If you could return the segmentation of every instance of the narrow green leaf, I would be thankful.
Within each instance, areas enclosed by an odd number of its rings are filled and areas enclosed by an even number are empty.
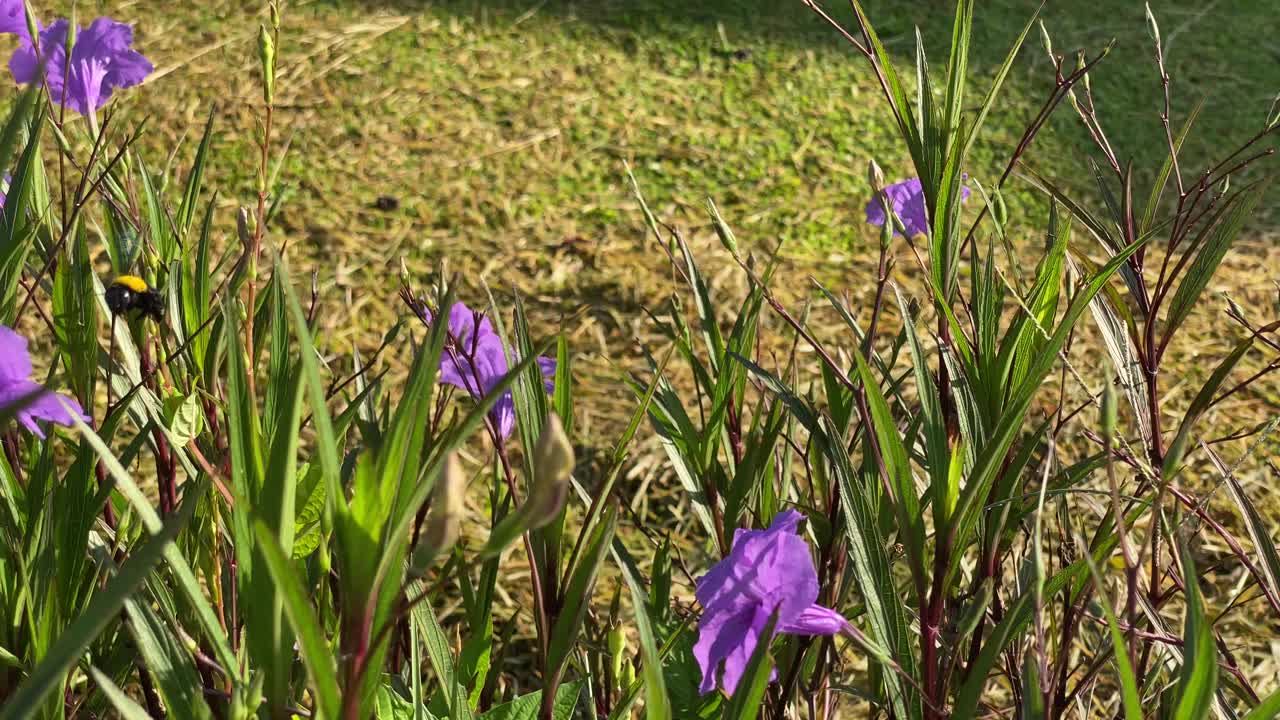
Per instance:
[[[672,720],[672,710],[664,679],[661,657],[656,644],[652,624],[647,611],[646,594],[640,585],[639,579],[623,564],[621,568],[631,593],[641,647],[642,669],[646,693],[646,720]]]
[[[1187,269],[1171,301],[1166,319],[1164,334],[1165,341],[1178,329],[1190,314],[1241,229],[1246,219],[1251,216],[1267,187],[1268,183],[1260,183],[1249,189],[1243,190],[1227,200],[1228,210],[1224,210],[1223,215]]]
[[[453,658],[450,648],[449,640],[440,626],[429,603],[420,602],[415,604],[411,612],[412,621],[422,637],[441,688],[441,692],[452,720],[474,720],[474,714],[467,701],[468,693],[461,687],[455,674]],[[427,591],[425,584],[416,581],[409,584],[410,600]]]
[[[1125,637],[1114,611],[1111,599],[1105,588],[1104,581],[1090,553],[1084,552],[1083,557],[1094,580],[1095,591],[1099,596],[1099,602],[1107,621],[1109,635],[1112,642],[1113,656],[1120,677],[1122,706],[1126,720],[1142,720],[1143,716],[1141,699],[1133,666],[1131,662]]]
[[[169,708],[182,708],[184,717],[205,719],[214,717],[201,692],[202,684],[190,655],[172,631],[165,626],[152,608],[145,602],[134,596],[126,600],[125,607],[130,620],[129,626],[136,645],[152,676],[164,705]]]
[[[1190,550],[1180,540],[1179,547],[1185,582],[1185,600],[1186,606],[1183,639],[1184,643],[1182,668],[1177,688],[1177,705],[1173,716],[1175,720],[1202,720],[1208,716],[1213,706],[1217,689],[1219,670],[1212,626],[1205,614],[1205,608],[1199,585],[1199,579]]]
[[[34,717],[44,699],[63,684],[65,677],[96,637],[110,624],[116,621],[124,603],[141,585],[159,562],[177,534],[188,523],[196,502],[184,502],[181,508],[160,530],[134,549],[115,575],[98,591],[85,609],[60,635],[28,677],[8,699],[0,711],[0,720],[16,720]]]
[[[570,568],[571,573],[564,591],[564,603],[552,630],[548,651],[548,664],[552,672],[560,669],[574,647],[587,611],[596,581],[616,531],[618,506],[616,501],[610,503],[601,519],[591,531],[591,537],[576,567]]]
[[[91,666],[87,669],[91,677],[123,720],[152,720],[145,710],[132,699],[104,673],[95,667]]]
[[[252,523],[255,540],[283,602],[285,612],[296,636],[317,708],[326,718],[338,718],[341,705],[341,693],[332,654],[322,628],[314,613],[311,599],[292,567],[290,560],[281,547],[274,531],[261,520]]]

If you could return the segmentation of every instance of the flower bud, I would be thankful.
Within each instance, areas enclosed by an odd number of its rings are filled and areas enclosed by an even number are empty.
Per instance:
[[[551,522],[561,510],[567,495],[570,475],[575,465],[573,449],[564,431],[560,418],[553,412],[548,414],[532,454],[534,479],[529,497],[526,502],[529,528],[539,528]]]
[[[1118,421],[1118,415],[1116,397],[1113,385],[1108,382],[1103,389],[1101,413],[1103,436],[1109,443],[1114,436]]]
[[[882,171],[874,159],[868,161],[867,174],[867,180],[873,194],[877,195],[884,189],[885,179]]]
[[[28,32],[28,36],[32,41],[38,45],[39,39],[39,29],[40,25],[29,3],[23,3],[23,7],[25,12],[25,19]],[[40,52],[46,52],[42,48]],[[73,27],[75,26],[69,23]]]
[[[634,685],[636,680],[636,672],[634,663],[630,662],[623,663],[622,674],[620,680],[619,687],[623,689],[628,689]]]
[[[273,38],[265,25],[260,25],[260,30],[258,42],[258,46],[262,68],[264,88],[264,100],[269,105],[273,104],[274,98],[274,88],[275,58],[276,50]]]
[[[610,656],[612,676],[620,679],[622,675],[622,667],[625,661],[626,639],[625,634],[620,625],[615,625],[608,631],[607,638],[608,651]]]
[[[462,517],[465,511],[466,482],[456,454],[451,452],[444,458],[442,470],[435,487],[425,529],[414,552],[412,568],[415,572],[420,572],[437,556],[451,549],[458,537]]]

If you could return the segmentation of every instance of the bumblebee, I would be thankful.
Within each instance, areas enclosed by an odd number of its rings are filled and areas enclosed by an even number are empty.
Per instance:
[[[115,278],[105,290],[104,297],[106,304],[114,315],[123,315],[136,311],[144,316],[151,316],[157,323],[162,320],[164,312],[164,298],[159,292],[152,288],[140,277],[131,275],[123,275]]]

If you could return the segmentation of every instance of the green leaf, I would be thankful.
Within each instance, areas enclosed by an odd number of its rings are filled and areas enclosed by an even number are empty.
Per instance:
[[[1175,720],[1202,720],[1208,716],[1213,706],[1217,687],[1219,670],[1212,626],[1205,614],[1205,608],[1199,585],[1199,578],[1189,549],[1180,540],[1179,547],[1185,582],[1185,600],[1186,606],[1183,639],[1183,660],[1181,673],[1177,688],[1177,705],[1173,716]]]
[[[1275,717],[1280,717],[1280,688],[1278,688],[1247,713],[1241,720],[1274,720]]]
[[[1209,238],[1200,249],[1188,268],[1171,301],[1166,319],[1166,326],[1163,334],[1162,347],[1187,318],[1243,226],[1244,222],[1252,213],[1269,185],[1260,182],[1251,188],[1243,190],[1229,198]]]
[[[34,717],[44,699],[62,685],[66,675],[83,655],[95,638],[110,624],[116,622],[123,604],[143,583],[159,562],[179,532],[189,520],[196,503],[188,501],[164,525],[161,530],[133,549],[128,558],[104,587],[96,592],[86,608],[60,635],[28,677],[7,700],[0,712],[0,720],[16,720]]]
[[[274,273],[284,292],[295,333],[298,339],[302,374],[310,404],[316,437],[316,451],[328,498],[339,515],[345,515],[348,509],[346,498],[340,480],[340,451],[331,416],[328,409],[325,387],[320,377],[317,354],[304,313],[289,279],[288,264],[284,259],[277,259]]]
[[[417,602],[411,611],[411,620],[423,640],[436,675],[451,720],[474,720],[474,714],[467,701],[468,693],[461,687],[455,674],[453,658],[447,637],[439,624],[429,603],[425,602]],[[428,591],[426,585],[418,580],[409,584],[408,592],[410,601]]]
[[[1083,557],[1087,564],[1094,581],[1095,591],[1099,596],[1098,605],[1102,606],[1107,622],[1109,635],[1112,642],[1113,654],[1120,678],[1122,707],[1126,720],[1142,720],[1143,716],[1141,699],[1135,672],[1131,662],[1125,637],[1114,611],[1112,601],[1105,589],[1104,581],[1091,555],[1086,552]]]
[[[17,307],[17,291],[27,258],[39,228],[45,224],[48,205],[47,194],[39,189],[45,186],[40,152],[43,111],[33,115],[28,135],[28,142],[13,172],[0,217],[0,237],[7,239],[0,247],[0,323],[13,326]]]
[[[1192,401],[1165,455],[1161,476],[1166,479],[1171,478],[1178,468],[1184,456],[1191,439],[1191,433],[1197,420],[1210,406],[1217,392],[1230,373],[1251,347],[1254,339],[1251,336],[1238,343],[1231,353],[1221,361]]]
[[[199,395],[193,393],[188,395],[173,395],[164,399],[164,414],[171,436],[177,445],[186,446],[202,432],[204,415]]]
[[[839,490],[854,579],[864,600],[872,638],[880,647],[886,649],[905,675],[914,679],[916,667],[904,605],[906,599],[896,587],[887,551],[888,544],[881,534],[874,509],[853,468],[842,441],[829,439],[823,434],[823,444],[830,461],[830,471]],[[883,677],[889,693],[889,703],[896,717],[913,720],[922,716],[923,708],[919,694],[895,670],[887,669]]]
[[[639,580],[629,568],[622,564],[622,570],[631,594],[641,648],[642,670],[646,694],[646,720],[670,720],[672,716],[672,708],[664,680],[662,663],[655,639],[652,624],[647,611],[646,594],[640,585]]]
[[[188,176],[182,202],[178,209],[175,220],[180,237],[186,237],[196,210],[197,205],[203,184],[204,171],[213,134],[212,130],[217,108],[211,107],[197,152],[193,160],[192,168]]]
[[[1224,476],[1232,497],[1240,509],[1259,557],[1259,565],[1265,590],[1274,604],[1280,596],[1280,554],[1271,538],[1271,527],[1261,515],[1246,494],[1232,471],[1227,471]]]
[[[88,670],[91,677],[119,715],[123,720],[152,720],[145,710],[132,699],[104,673],[91,665]]]
[[[601,519],[593,528],[585,550],[576,565],[569,570],[571,574],[564,590],[564,604],[559,613],[551,633],[548,651],[548,666],[553,673],[561,668],[575,645],[593,593],[594,586],[616,531],[618,506],[617,502],[610,502]]]
[[[172,631],[166,627],[148,604],[135,596],[126,600],[125,607],[130,620],[129,626],[137,647],[154,680],[161,699],[167,708],[182,708],[184,717],[199,718],[213,718],[212,712],[205,701],[201,690],[202,684],[190,655]]]
[[[0,131],[0,168],[9,168],[14,150],[24,130],[34,126],[31,117],[32,110],[37,107],[36,101],[40,94],[40,86],[34,84],[27,87],[13,106],[4,126]],[[43,105],[39,111],[43,115]]]
[[[1139,229],[1141,234],[1145,234],[1152,228],[1160,199],[1163,194],[1172,170],[1174,161],[1184,142],[1204,105],[1205,98],[1203,95],[1187,116],[1175,139],[1173,147],[1167,156],[1152,185],[1150,194],[1144,209],[1143,215]]]
[[[913,576],[918,586],[924,584],[924,534],[923,521],[907,451],[902,441],[902,434],[893,418],[891,411],[875,377],[857,346],[850,346],[858,367],[870,413],[870,418],[880,455],[895,495],[892,508],[898,520],[899,534],[906,548]]]
[[[480,716],[480,720],[536,720],[541,704],[542,691],[537,691],[519,697],[508,703],[494,707]],[[553,720],[570,720],[577,705],[583,683],[579,681],[561,685],[557,690],[553,706]]]
[[[296,636],[317,708],[326,718],[338,718],[341,706],[341,695],[333,656],[322,628],[315,615],[311,599],[292,567],[290,560],[281,547],[273,530],[261,520],[253,522],[253,530],[258,548],[276,585],[276,589],[283,601],[283,607]]]

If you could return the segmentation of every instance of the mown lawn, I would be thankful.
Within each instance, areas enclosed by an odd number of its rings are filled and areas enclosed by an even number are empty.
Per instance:
[[[639,309],[658,305],[671,288],[669,274],[645,236],[624,172],[629,163],[660,216],[683,227],[699,248],[712,245],[702,202],[712,196],[749,247],[783,244],[798,279],[811,272],[856,291],[868,283],[865,166],[874,157],[893,180],[910,173],[865,64],[799,1],[759,0],[445,1],[323,0],[287,4],[276,148],[289,143],[279,178],[285,201],[275,233],[318,270],[336,347],[373,347],[400,309],[391,298],[401,258],[418,271],[446,259],[476,293],[482,279],[501,293],[519,287],[550,321],[567,314],[587,381],[613,379],[647,325]],[[149,147],[163,148],[185,135],[190,147],[212,103],[217,106],[221,220],[230,238],[234,206],[251,201],[257,95],[254,38],[261,2],[177,3],[146,1],[108,4],[106,11],[136,23],[141,45],[157,62],[159,74],[125,104],[131,120],[150,113]],[[1253,1],[1178,2],[1153,3],[1168,47],[1176,124],[1202,94],[1208,99],[1188,151],[1191,159],[1254,132],[1280,85],[1270,10]],[[1164,158],[1160,89],[1142,3],[1054,0],[1042,16],[1060,54],[1118,43],[1093,82],[1101,116],[1119,153],[1148,168]],[[1026,45],[970,173],[989,186],[1020,133],[1051,88],[1053,73],[1037,29]],[[909,74],[918,26],[940,65],[950,33],[950,2],[870,2],[868,11]],[[1028,155],[1033,164],[1087,195],[1092,189],[1083,133],[1067,106]],[[1036,3],[1004,0],[979,7],[973,71],[983,88]],[[1228,285],[1246,298],[1268,298],[1269,274],[1256,272],[1273,248],[1264,239]],[[1038,243],[1042,202],[1022,188],[1010,198],[1024,239]],[[626,400],[606,390],[587,412],[584,428],[615,420]],[[1249,230],[1256,239],[1269,234],[1270,212]],[[848,21],[843,5],[831,12]]]

